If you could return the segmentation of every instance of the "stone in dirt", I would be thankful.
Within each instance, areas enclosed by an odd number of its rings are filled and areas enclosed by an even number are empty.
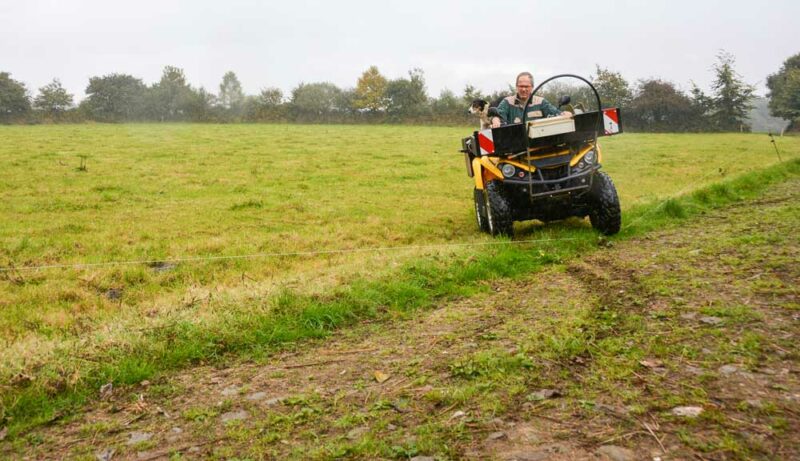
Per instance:
[[[542,389],[532,393],[527,396],[528,401],[537,401],[544,400],[552,398],[559,397],[562,395],[559,390],[549,389]]]
[[[113,390],[113,384],[114,383],[110,382],[101,386],[99,390],[100,396],[103,399],[109,398],[112,394]]]
[[[383,372],[378,370],[373,373],[374,379],[379,383],[383,383],[389,379],[390,377],[389,375]]]
[[[175,442],[180,439],[183,432],[182,428],[176,426],[171,429],[171,433],[166,437],[167,441],[171,442]]]
[[[450,418],[451,419],[455,419],[460,418],[465,416],[467,414],[463,411],[459,410],[459,411],[454,412]]]
[[[412,460],[409,461],[435,461],[435,458],[431,456],[416,456],[410,459]]]
[[[350,440],[356,440],[358,439],[364,434],[368,431],[368,428],[364,426],[360,427],[358,427],[351,430],[347,433],[346,437]]]
[[[617,406],[600,403],[596,403],[594,408],[605,411],[611,414],[620,415],[624,416],[629,414],[630,410],[626,407]]]
[[[115,450],[111,448],[107,448],[103,450],[96,453],[95,454],[95,458],[99,461],[110,461],[113,457]]]
[[[265,398],[267,394],[264,392],[256,392],[248,395],[247,395],[246,399],[250,401],[254,401],[261,400]]]
[[[738,367],[734,365],[729,364],[721,367],[717,370],[722,374],[725,375],[729,375],[734,373],[738,371]]]
[[[244,410],[237,411],[233,411],[222,414],[220,418],[222,422],[226,422],[247,419],[249,416],[248,412]]]
[[[704,373],[704,370],[701,368],[689,365],[688,365],[683,369],[689,373],[693,374],[694,375],[700,375]]]
[[[680,407],[676,407],[671,410],[671,413],[676,416],[680,416],[685,417],[694,418],[700,415],[703,411],[703,407],[687,406]]]
[[[227,387],[220,392],[224,396],[233,396],[239,393],[240,388],[236,386],[229,386]]]
[[[755,408],[763,408],[763,406],[764,406],[762,401],[758,399],[749,399],[744,401],[749,406]]]
[[[546,450],[536,450],[538,451],[516,453],[507,457],[505,461],[546,461],[552,459],[553,454]]]
[[[722,323],[724,321],[721,318],[712,316],[705,316],[700,318],[700,321],[707,324],[712,325],[718,325]]]
[[[129,440],[127,441],[127,445],[134,445],[142,442],[149,441],[152,437],[152,433],[135,431],[129,434]]]
[[[632,461],[636,459],[635,453],[631,450],[623,447],[611,445],[600,446],[596,453],[612,461]]]
[[[502,439],[507,438],[507,434],[505,432],[499,431],[497,432],[493,432],[488,435],[486,440],[489,441],[493,441]]]
[[[647,368],[660,368],[664,365],[662,361],[658,359],[646,359],[640,361],[639,364]]]
[[[571,450],[562,444],[554,444],[547,446],[541,446],[532,451],[527,451],[521,450],[503,458],[507,461],[540,461],[556,459],[571,459],[558,456],[561,454],[567,453]]]

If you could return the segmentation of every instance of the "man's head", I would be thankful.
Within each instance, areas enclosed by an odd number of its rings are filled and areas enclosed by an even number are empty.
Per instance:
[[[529,72],[523,72],[517,75],[516,82],[516,89],[518,98],[522,100],[527,100],[531,93],[533,89],[533,75]]]

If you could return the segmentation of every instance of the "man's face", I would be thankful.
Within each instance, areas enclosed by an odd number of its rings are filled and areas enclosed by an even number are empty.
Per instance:
[[[516,87],[517,93],[519,98],[523,100],[527,100],[531,93],[533,88],[532,82],[530,78],[526,76],[522,76],[518,79]]]

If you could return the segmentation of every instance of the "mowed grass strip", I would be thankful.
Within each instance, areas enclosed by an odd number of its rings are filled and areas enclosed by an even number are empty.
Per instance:
[[[3,179],[3,202],[2,243],[3,266],[130,259],[166,259],[170,257],[449,242],[486,242],[489,238],[474,231],[468,181],[463,172],[463,160],[455,151],[463,128],[365,127],[138,125],[2,128],[17,137],[3,159],[14,173]],[[529,225],[518,228],[523,237],[579,239],[519,249],[466,249],[428,255],[414,251],[380,257],[370,253],[338,257],[243,260],[155,267],[137,266],[88,271],[5,272],[0,322],[8,347],[2,358],[3,414],[14,431],[55,418],[95,392],[100,385],[134,383],[160,372],[233,352],[259,354],[296,339],[324,336],[333,329],[364,318],[388,318],[424,307],[443,297],[467,295],[478,288],[471,281],[519,275],[593,247],[596,237],[584,223],[574,222],[539,229]],[[644,217],[625,229],[628,235],[755,192],[797,169],[796,161],[758,174],[695,198],[674,199],[668,208],[659,199],[711,183],[726,175],[761,169],[777,159],[763,135],[662,135],[666,147],[682,138],[687,151],[676,152],[674,163],[661,165],[662,172],[647,179],[626,168],[669,152],[652,147],[645,154],[637,151],[654,135],[630,135],[605,141],[605,163],[627,204],[626,223]],[[673,170],[691,159],[697,166],[680,182]],[[263,288],[319,279],[324,289],[307,284],[281,289]],[[752,143],[752,151],[735,154],[735,146]],[[79,168],[79,156],[87,156],[85,171]],[[785,158],[798,155],[784,147]],[[784,141],[796,147],[796,137]],[[652,183],[650,191],[638,186]]]

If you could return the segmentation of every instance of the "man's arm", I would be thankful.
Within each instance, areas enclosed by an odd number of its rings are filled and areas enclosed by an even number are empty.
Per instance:
[[[492,128],[496,128],[501,126],[503,122],[509,120],[509,115],[510,105],[504,98],[500,103],[497,108],[497,112],[501,117],[492,117]]]
[[[568,112],[563,112],[561,111],[547,100],[543,99],[541,103],[541,108],[542,112],[545,117],[564,115],[573,115]]]

